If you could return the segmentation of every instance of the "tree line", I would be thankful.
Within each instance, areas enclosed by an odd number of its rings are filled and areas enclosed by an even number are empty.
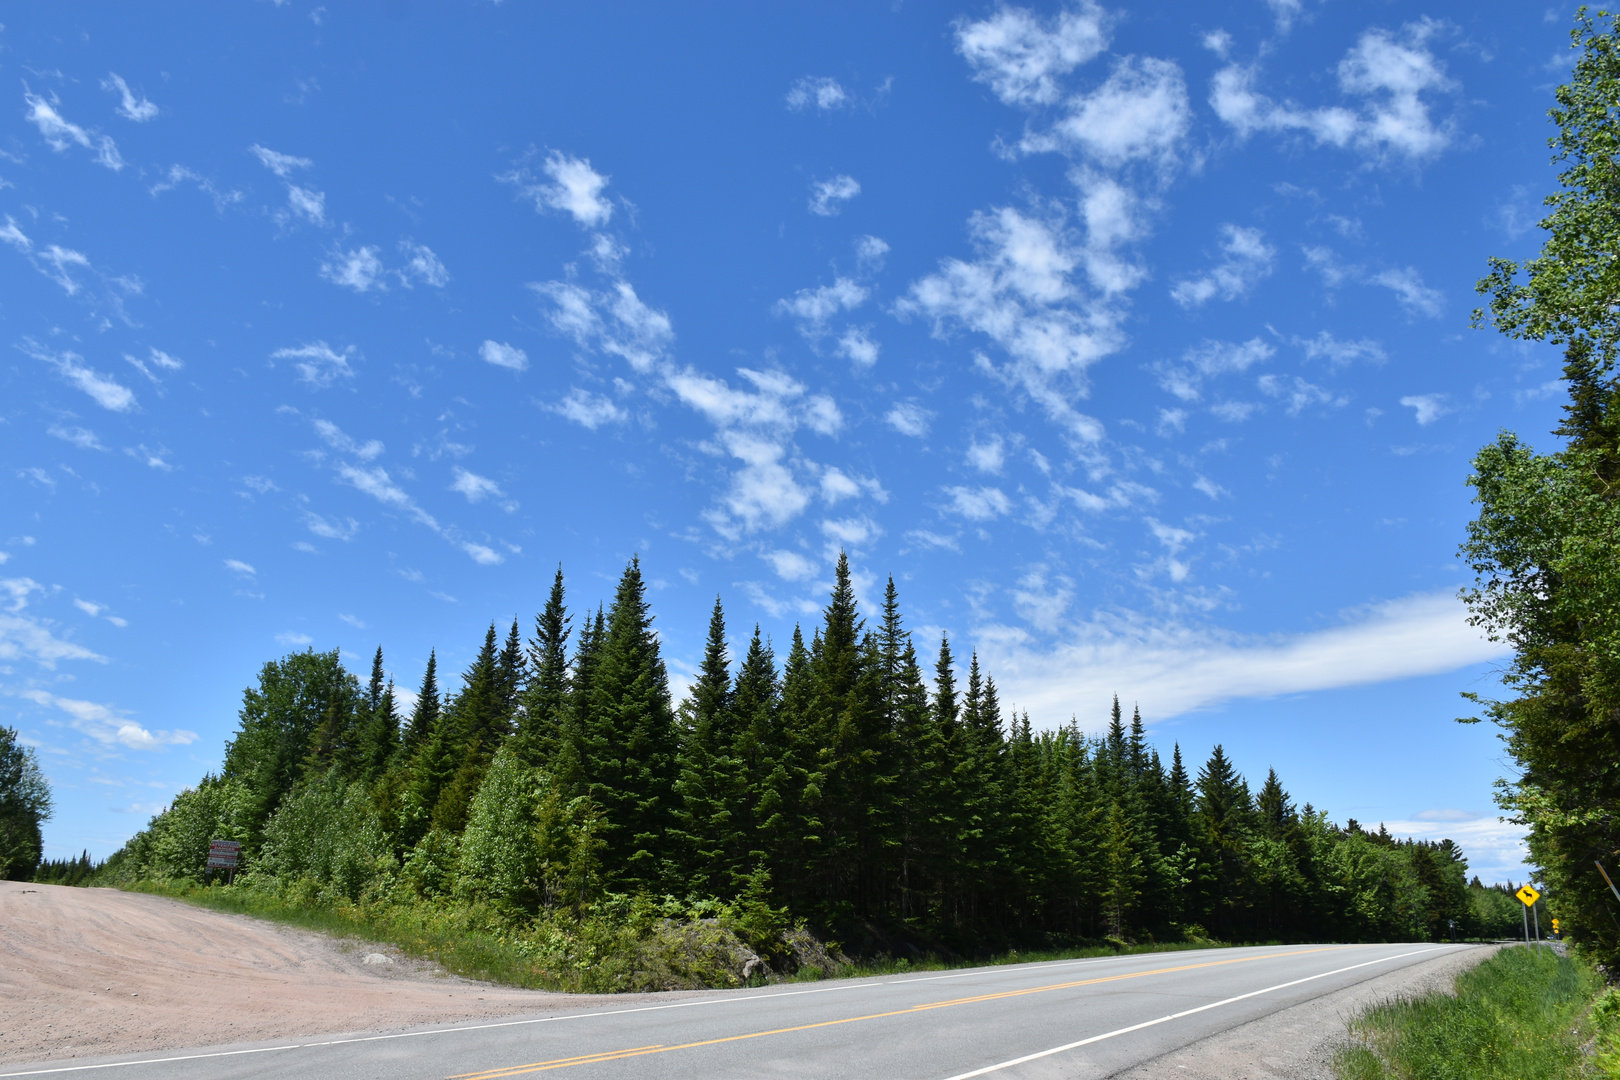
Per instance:
[[[1563,346],[1563,378],[1568,390],[1557,450],[1541,454],[1506,430],[1476,456],[1470,481],[1479,509],[1461,549],[1477,579],[1464,593],[1474,623],[1515,648],[1502,679],[1510,695],[1494,702],[1471,695],[1482,715],[1499,725],[1519,775],[1501,782],[1498,803],[1528,828],[1528,850],[1552,913],[1561,917],[1567,936],[1612,973],[1620,961],[1620,791],[1620,473],[1620,284],[1615,261],[1620,235],[1620,39],[1613,17],[1582,8],[1571,36],[1576,59],[1571,82],[1557,88],[1551,142],[1561,187],[1547,198],[1540,254],[1523,262],[1496,257],[1477,288],[1488,304],[1474,313],[1475,326],[1491,325],[1511,338]]]
[[[560,569],[529,636],[492,625],[458,687],[445,691],[432,653],[412,708],[402,716],[379,647],[366,683],[345,670],[337,653],[308,650],[267,663],[245,697],[221,772],[182,797],[110,861],[122,876],[200,876],[208,838],[239,838],[254,872],[357,894],[380,876],[405,880],[421,895],[486,900],[516,913],[583,909],[614,894],[754,899],[864,950],[972,950],[1021,942],[1103,938],[1396,939],[1487,932],[1457,845],[1396,839],[1295,803],[1273,770],[1255,792],[1218,745],[1193,769],[1174,746],[1167,764],[1148,740],[1139,712],[1127,719],[1116,697],[1101,734],[1086,735],[1076,723],[1043,732],[1002,707],[995,681],[971,652],[964,663],[945,638],[925,670],[890,579],[873,620],[859,611],[846,558],[839,556],[831,597],[808,637],[796,626],[783,659],[755,625],[740,658],[732,657],[723,607],[715,601],[702,662],[684,700],[674,702],[638,559],[626,566],[611,604],[571,613]]]

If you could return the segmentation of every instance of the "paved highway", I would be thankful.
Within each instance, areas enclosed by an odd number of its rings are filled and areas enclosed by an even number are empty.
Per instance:
[[[770,1076],[837,1077],[841,1080],[963,1080],[984,1075],[1009,1080],[1054,1076],[1104,1077],[1221,1031],[1405,966],[1421,963],[1470,946],[1404,945],[1288,946],[1192,951],[1003,966],[945,973],[781,985],[767,989],[715,992],[679,1002],[634,999],[580,1011],[382,1034],[282,1042],[8,1068],[0,1077],[53,1076],[102,1080],[180,1080],[226,1078],[490,1080],[555,1073],[573,1080],[711,1080]]]

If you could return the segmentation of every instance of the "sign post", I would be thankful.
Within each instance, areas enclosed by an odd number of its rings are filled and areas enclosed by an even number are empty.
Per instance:
[[[1534,906],[1541,895],[1531,884],[1525,883],[1514,895],[1525,906],[1525,935],[1526,943],[1530,943],[1530,919]],[[1538,954],[1540,950],[1539,925],[1539,915],[1536,914],[1536,941]]]
[[[222,868],[228,870],[228,884],[234,884],[234,871],[239,864],[241,842],[226,840],[210,840],[209,851],[206,865],[208,869]]]

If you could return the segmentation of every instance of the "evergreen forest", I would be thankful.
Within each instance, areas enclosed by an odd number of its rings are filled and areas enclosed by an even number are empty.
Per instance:
[[[704,659],[684,701],[673,701],[639,561],[627,565],[610,604],[571,612],[560,569],[530,632],[491,625],[471,666],[447,688],[431,655],[413,707],[404,716],[378,649],[368,681],[345,671],[337,652],[301,651],[267,663],[247,691],[220,775],[206,777],[120,850],[96,876],[119,882],[204,880],[209,839],[239,839],[245,856],[238,884],[280,890],[309,904],[401,904],[475,911],[503,933],[561,933],[618,911],[730,918],[764,954],[784,929],[835,939],[856,956],[965,955],[1084,942],[1431,939],[1497,933],[1518,914],[1504,893],[1466,882],[1465,856],[1453,842],[1406,842],[1296,802],[1273,771],[1255,791],[1218,745],[1195,765],[1150,746],[1141,716],[1102,702],[1098,735],[1070,724],[1046,731],[1002,708],[994,678],[944,639],[926,665],[905,623],[892,578],[876,615],[861,613],[843,556],[824,612],[807,636],[797,627],[782,657],[756,626],[736,658],[719,600],[711,613]]]

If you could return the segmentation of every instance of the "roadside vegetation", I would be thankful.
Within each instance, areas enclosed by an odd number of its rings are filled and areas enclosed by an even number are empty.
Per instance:
[[[1517,929],[1504,892],[1468,881],[1464,854],[1453,842],[1407,842],[1295,803],[1273,771],[1255,792],[1217,745],[1194,773],[1173,746],[1168,765],[1116,700],[1095,737],[1072,724],[1046,733],[1000,705],[994,679],[941,640],[931,679],[924,678],[891,581],[875,626],[859,613],[847,562],[840,557],[830,602],[808,637],[796,628],[784,666],[756,629],[734,668],[722,608],[714,606],[705,658],[684,702],[673,702],[638,561],[626,567],[612,604],[588,613],[570,655],[571,621],[560,571],[527,644],[514,622],[503,643],[493,624],[455,692],[441,694],[434,657],[407,717],[401,715],[379,648],[368,685],[345,670],[337,653],[300,652],[267,663],[245,697],[222,771],[185,792],[92,875],[91,882],[151,890],[394,943],[467,974],[556,989],[623,990],[712,985],[985,960],[1218,941],[1399,940],[1492,936]],[[230,889],[205,865],[210,839],[239,840],[244,858]]]
[[[1620,1076],[1620,993],[1607,987],[1592,965],[1558,951],[1519,946],[1508,948],[1456,979],[1453,993],[1436,993],[1412,1000],[1394,1001],[1372,1008],[1350,1023],[1351,1044],[1338,1055],[1335,1065],[1342,1080],[1568,1080],[1597,1076]]]

